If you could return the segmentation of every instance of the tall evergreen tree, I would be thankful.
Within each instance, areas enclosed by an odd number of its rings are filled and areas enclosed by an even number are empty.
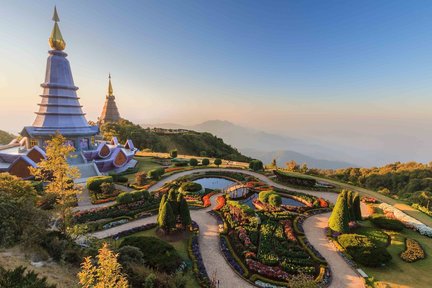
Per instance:
[[[176,223],[174,215],[170,204],[167,200],[167,202],[165,202],[160,213],[158,221],[159,226],[167,232],[168,232],[172,229],[175,228]]]
[[[180,194],[178,198],[179,206],[179,212],[180,220],[182,224],[185,227],[189,227],[187,226],[191,225],[191,220],[189,208],[187,202],[184,198],[183,195]]]
[[[160,202],[158,212],[158,216],[157,221],[159,224],[159,220],[161,213],[162,209],[164,205],[167,200],[167,196],[168,195],[164,194],[163,195]]]
[[[353,199],[353,207],[355,218],[356,221],[360,221],[362,220],[361,209],[360,204],[361,206],[360,197],[358,193],[356,193]]]
[[[353,191],[349,190],[350,191],[345,190],[341,193],[346,193],[346,199],[349,212],[349,221],[356,221],[356,218],[353,206],[353,201],[355,193]]]
[[[345,233],[349,232],[349,211],[347,203],[347,193],[345,192],[341,192],[343,193],[340,193],[337,199],[335,206],[329,219],[329,228],[333,230],[341,233]]]
[[[178,215],[179,213],[179,204],[177,201],[177,194],[176,189],[170,189],[170,190],[168,193],[168,199],[167,197],[169,204],[170,202],[171,208],[172,210],[174,215]]]

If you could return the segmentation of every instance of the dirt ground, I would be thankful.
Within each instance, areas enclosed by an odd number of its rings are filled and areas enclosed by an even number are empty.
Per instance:
[[[39,274],[39,276],[45,276],[50,284],[54,284],[57,285],[57,288],[69,288],[78,287],[77,282],[77,274],[79,270],[77,267],[72,267],[68,265],[61,265],[57,263],[53,262],[48,262],[42,267],[38,267],[32,266],[29,256],[25,253],[21,247],[17,246],[12,248],[0,250],[0,266],[6,269],[13,269],[18,266],[22,266],[27,267],[27,270],[32,270]]]

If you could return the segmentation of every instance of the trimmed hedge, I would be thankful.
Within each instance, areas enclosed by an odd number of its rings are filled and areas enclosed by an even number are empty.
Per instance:
[[[138,191],[124,192],[118,195],[116,199],[116,202],[120,204],[124,204],[133,202],[141,200],[148,200],[150,197],[150,195],[148,191],[146,190],[140,190]]]
[[[97,192],[101,192],[101,185],[104,183],[113,183],[113,177],[111,176],[95,176],[87,179],[86,186],[89,190]]]
[[[181,185],[181,190],[187,192],[198,192],[202,190],[203,188],[201,184],[194,182],[186,182]]]
[[[338,237],[338,241],[341,246],[352,256],[355,261],[366,266],[373,267],[378,267],[390,261],[392,257],[384,247],[377,247],[367,236],[356,234],[343,234]]]
[[[308,177],[296,176],[290,175],[278,170],[274,170],[273,172],[278,180],[284,183],[289,185],[289,184],[298,186],[309,187],[314,187],[316,184],[316,180],[312,178]]]
[[[404,225],[398,220],[394,219],[389,219],[383,216],[377,215],[373,215],[370,217],[370,221],[376,226],[380,228],[395,231],[401,231],[404,229]]]
[[[147,176],[149,178],[153,180],[159,180],[162,175],[163,175],[165,171],[164,168],[158,168],[148,171]]]

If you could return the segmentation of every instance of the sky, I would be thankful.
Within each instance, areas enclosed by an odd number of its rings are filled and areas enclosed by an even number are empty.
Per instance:
[[[112,74],[114,93],[122,117],[137,123],[167,123],[192,124],[214,119],[227,120],[241,125],[359,151],[369,150],[382,161],[413,160],[427,162],[431,161],[432,121],[432,1],[210,1],[46,1],[0,1],[0,129],[16,133],[33,122],[44,76],[53,8],[56,4],[60,18],[60,28],[67,44],[66,48],[80,99],[89,120],[96,120],[101,111],[106,93],[108,72]]]

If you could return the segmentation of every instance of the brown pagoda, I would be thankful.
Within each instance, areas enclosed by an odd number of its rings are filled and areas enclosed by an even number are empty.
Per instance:
[[[115,101],[115,97],[113,94],[113,90],[111,82],[111,75],[109,75],[109,79],[108,92],[103,109],[101,115],[99,119],[99,124],[103,124],[109,122],[118,122],[120,119],[120,115]]]

